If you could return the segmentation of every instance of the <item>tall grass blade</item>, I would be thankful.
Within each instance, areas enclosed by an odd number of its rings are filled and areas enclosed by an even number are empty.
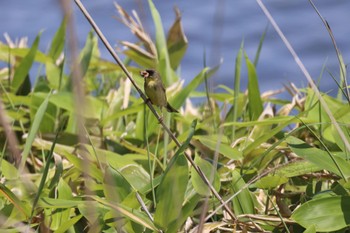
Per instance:
[[[235,66],[234,88],[234,92],[233,109],[233,117],[232,121],[235,122],[238,120],[238,109],[239,107],[238,102],[240,90],[241,71],[242,63],[242,58],[244,43],[244,42],[242,39],[241,45],[236,57]],[[235,139],[235,134],[236,128],[233,124],[232,129],[232,141],[236,140]]]
[[[29,153],[32,146],[34,140],[38,131],[43,118],[47,108],[51,94],[49,94],[40,106],[36,114],[35,115],[32,125],[27,138],[26,141],[22,155],[21,164],[20,162],[19,172],[21,173],[23,170]]]
[[[252,120],[256,120],[260,116],[263,111],[263,104],[261,99],[258,81],[256,70],[253,63],[251,62],[246,53],[244,53],[245,57],[245,59],[248,71],[248,92],[249,104],[248,108],[249,108],[250,119]]]
[[[37,52],[40,40],[41,33],[39,33],[35,39],[32,45],[32,46],[27,54],[21,61],[21,62],[17,68],[16,68],[12,83],[11,84],[12,90],[15,94],[16,93],[24,82],[26,78],[29,74],[30,68],[31,68],[35,58],[36,52]]]

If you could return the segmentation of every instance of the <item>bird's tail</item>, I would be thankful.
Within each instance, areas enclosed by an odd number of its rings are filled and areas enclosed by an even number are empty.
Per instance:
[[[167,104],[166,108],[168,112],[174,112],[178,113],[179,112],[168,103]]]

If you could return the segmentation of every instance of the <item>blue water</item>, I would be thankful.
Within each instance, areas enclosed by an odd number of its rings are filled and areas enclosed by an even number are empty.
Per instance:
[[[177,5],[182,13],[184,29],[189,41],[189,47],[181,67],[182,78],[188,81],[194,77],[203,67],[203,54],[206,50],[208,64],[217,65],[222,57],[224,61],[219,71],[213,78],[213,85],[224,84],[233,88],[235,60],[236,55],[243,38],[245,50],[253,61],[261,35],[269,22],[255,1],[219,0],[195,1],[175,1],[153,0],[163,19],[163,25],[167,32],[174,19],[173,6]],[[325,28],[307,0],[284,1],[280,0],[263,1],[315,80],[319,79],[323,66],[326,70],[321,78],[320,85],[321,90],[326,92],[336,89],[336,85],[328,73],[331,72],[335,77],[339,76],[338,61],[330,38]],[[0,30],[1,34],[6,32],[13,38],[28,36],[30,44],[39,31],[43,30],[40,47],[44,52],[48,48],[50,40],[60,24],[62,17],[61,7],[57,0],[14,1],[1,1],[0,16]],[[305,87],[308,83],[274,29],[270,25],[265,39],[257,69],[260,84],[262,91],[281,88],[285,84],[292,82],[299,87]],[[331,1],[327,0],[317,0],[315,3],[332,28],[336,40],[346,63],[350,61],[350,43],[349,39],[350,31],[350,1],[346,0]],[[112,0],[83,1],[83,2],[112,45],[118,45],[119,41],[124,40],[135,41],[134,37],[126,27],[113,18],[117,13]],[[128,11],[135,9],[139,12],[147,30],[153,32],[153,25],[147,1],[131,1],[121,0],[117,2]],[[74,7],[75,21],[80,46],[82,47],[90,26],[75,5]],[[247,86],[246,72],[242,72],[242,90]],[[111,60],[110,54],[100,46],[103,58]],[[4,42],[4,36],[0,35],[0,40]]]

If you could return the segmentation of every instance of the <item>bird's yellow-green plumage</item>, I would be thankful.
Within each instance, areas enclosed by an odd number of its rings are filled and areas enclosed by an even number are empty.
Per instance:
[[[167,111],[170,112],[179,112],[175,109],[167,102],[166,91],[165,89],[159,73],[155,70],[149,69],[150,70],[145,70],[140,72],[141,76],[144,77],[145,82],[144,83],[144,89],[146,94],[150,100],[152,104],[157,106],[161,108],[166,106]]]

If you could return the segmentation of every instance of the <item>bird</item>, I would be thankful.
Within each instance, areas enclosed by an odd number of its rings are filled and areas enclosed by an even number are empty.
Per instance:
[[[158,106],[162,111],[162,107],[166,107],[167,111],[170,112],[174,112],[178,113],[178,111],[168,103],[166,95],[166,91],[164,86],[160,75],[159,72],[153,69],[148,69],[140,71],[140,75],[144,78],[144,90],[147,96],[153,105]]]

